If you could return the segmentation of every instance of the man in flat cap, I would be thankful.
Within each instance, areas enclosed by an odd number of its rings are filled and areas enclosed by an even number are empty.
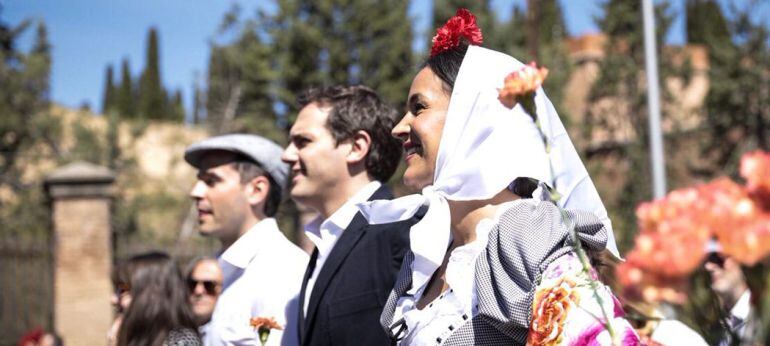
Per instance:
[[[315,246],[304,278],[300,299],[300,344],[304,346],[343,345],[386,345],[391,344],[379,323],[380,314],[394,283],[404,255],[409,246],[409,228],[415,221],[411,219],[391,224],[369,225],[356,206],[357,203],[380,199],[390,199],[394,196],[384,184],[394,173],[402,154],[401,143],[389,133],[398,120],[397,111],[388,105],[370,88],[363,86],[334,86],[320,89],[312,89],[300,95],[298,99],[301,109],[290,131],[290,143],[283,153],[283,160],[291,165],[290,195],[294,200],[316,211],[319,216],[305,226],[305,233]]]
[[[248,322],[254,317],[274,318],[285,330],[271,330],[267,345],[297,345],[297,327],[298,295],[308,257],[303,251],[290,242],[278,228],[274,216],[281,200],[281,193],[285,186],[288,168],[280,159],[282,150],[278,145],[260,136],[243,134],[231,134],[214,137],[195,143],[186,149],[184,159],[198,170],[197,181],[190,194],[197,207],[200,234],[218,239],[223,247],[218,260],[223,272],[222,292],[216,304],[204,341],[204,345],[259,345],[258,335]]]

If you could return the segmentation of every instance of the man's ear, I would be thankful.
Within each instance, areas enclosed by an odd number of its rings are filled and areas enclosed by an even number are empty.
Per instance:
[[[364,161],[371,147],[372,141],[370,135],[366,131],[360,130],[349,139],[351,143],[351,150],[347,156],[347,162],[352,164]]]
[[[265,176],[261,175],[252,179],[246,186],[247,201],[253,206],[260,203],[263,203],[267,200],[270,186],[269,179]]]

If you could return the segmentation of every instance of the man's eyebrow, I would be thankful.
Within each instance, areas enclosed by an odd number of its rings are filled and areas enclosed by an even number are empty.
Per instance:
[[[200,172],[197,174],[197,178],[200,179],[208,177],[220,178],[219,177],[217,174],[211,172],[205,171],[204,172]]]
[[[289,138],[292,140],[299,139],[308,139],[310,138],[309,135],[303,132],[296,132],[298,133],[289,134]]]

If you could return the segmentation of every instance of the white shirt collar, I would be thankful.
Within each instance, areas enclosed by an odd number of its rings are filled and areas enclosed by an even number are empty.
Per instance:
[[[221,254],[220,259],[238,268],[245,269],[254,257],[266,246],[270,247],[270,240],[275,234],[281,233],[274,218],[266,218],[254,225]]]
[[[319,215],[304,227],[305,231],[309,239],[319,248],[319,252],[323,253],[322,248],[327,247],[331,248],[335,243],[325,244],[329,238],[336,239],[342,231],[346,229],[359,211],[357,207],[358,203],[366,202],[382,185],[379,181],[372,181],[366,185],[357,192],[328,218],[323,221]]]
[[[741,296],[731,310],[731,315],[739,318],[745,321],[749,315],[750,309],[750,290],[747,289]]]

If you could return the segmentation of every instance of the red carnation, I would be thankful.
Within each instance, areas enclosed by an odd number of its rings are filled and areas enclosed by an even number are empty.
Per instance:
[[[436,34],[432,40],[433,45],[431,51],[430,56],[434,56],[452,48],[459,46],[461,38],[465,38],[469,45],[481,45],[483,38],[480,28],[476,25],[476,18],[471,12],[463,8],[457,9],[456,16],[449,19],[445,25],[437,30]]]

